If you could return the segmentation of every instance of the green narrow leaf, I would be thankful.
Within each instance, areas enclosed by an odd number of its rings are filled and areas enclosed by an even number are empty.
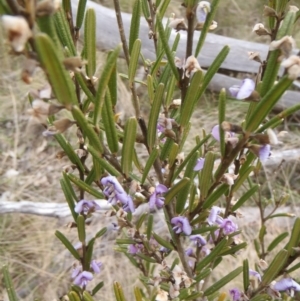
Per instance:
[[[228,283],[240,274],[243,270],[243,268],[242,267],[238,267],[238,268],[228,274],[220,280],[215,283],[207,289],[204,291],[203,295],[206,296],[212,295],[213,293],[217,291]]]
[[[96,69],[96,17],[95,10],[93,9],[88,9],[86,12],[85,18],[84,35],[84,56],[87,61],[86,70],[87,75],[90,79],[94,76]]]
[[[131,56],[131,60],[132,58],[132,53],[134,46],[135,43],[139,36],[140,21],[141,11],[141,4],[140,0],[135,0],[134,4],[133,4],[131,21],[129,39],[129,52]]]
[[[99,81],[99,83],[95,98],[94,120],[94,125],[98,125],[100,118],[106,90],[107,89],[110,78],[114,71],[116,66],[116,62],[121,48],[120,44],[113,52],[109,53],[108,58],[104,67],[101,75]]]
[[[93,256],[93,252],[94,248],[95,238],[92,238],[89,242],[87,246],[87,249],[85,259],[85,263],[84,270],[89,270],[91,262]]]
[[[70,184],[69,180],[65,175],[65,173],[63,173],[64,178],[60,180],[61,187],[64,194],[70,210],[74,220],[76,222],[78,214],[74,211],[75,207],[74,197],[73,194],[74,193],[73,189]]]
[[[249,266],[248,259],[245,259],[243,262],[243,279],[244,291],[247,292],[249,287]]]
[[[147,1],[141,1],[141,5],[142,11],[146,20],[148,20],[150,17],[150,13],[148,3]]]
[[[219,123],[220,145],[220,149],[222,157],[224,157],[225,153],[225,143],[224,132],[221,125],[222,125],[222,122],[225,121],[226,106],[226,91],[224,88],[220,91],[219,98]]]
[[[116,106],[117,101],[118,97],[118,77],[116,63],[115,64],[112,69],[111,75],[108,84],[108,86],[111,97],[111,101],[113,106]]]
[[[141,289],[138,287],[134,287],[134,291],[135,299],[137,301],[143,301],[143,297]]]
[[[298,263],[292,267],[288,269],[285,271],[287,275],[288,274],[292,273],[292,272],[297,270],[300,269],[300,262]]]
[[[167,57],[169,63],[173,72],[173,73],[177,80],[179,79],[179,76],[178,71],[175,65],[174,56],[171,51],[169,47],[167,37],[166,39],[165,31],[163,26],[162,21],[160,14],[157,14],[156,17],[156,23],[158,30],[160,38],[162,45]]]
[[[138,65],[139,58],[141,49],[141,41],[140,39],[136,39],[133,45],[132,49],[131,54],[128,71],[129,87],[132,88],[133,86],[134,81]],[[137,0],[138,2],[140,1],[138,0]]]
[[[243,205],[254,193],[256,193],[259,187],[259,185],[255,185],[251,188],[239,198],[239,200],[233,205],[232,210],[233,211],[235,211]]]
[[[171,0],[163,0],[165,1],[161,1],[159,7],[158,6],[158,11],[160,15],[160,16],[164,16],[166,11],[169,6]]]
[[[100,231],[99,231],[96,233],[95,238],[99,238],[104,235],[107,231],[107,227],[102,228]]]
[[[80,242],[85,243],[86,234],[85,231],[85,219],[83,215],[78,215],[77,219],[77,223],[78,237]]]
[[[257,295],[249,300],[252,301],[264,301],[273,300],[273,297],[269,296],[271,295],[265,294],[260,294],[258,295]]]
[[[272,87],[260,101],[255,108],[252,114],[250,116],[248,121],[247,119],[246,130],[248,132],[253,132],[260,124],[265,118],[278,101],[285,91],[286,91],[293,81],[286,76],[284,76],[276,85]]]
[[[104,106],[103,104],[102,117],[102,121],[103,123],[106,136],[107,143],[110,150],[113,154],[117,153],[119,148],[119,145],[117,131],[114,118],[114,115],[112,103],[109,90],[106,91]]]
[[[120,172],[109,162],[102,158],[102,157],[101,153],[100,153],[94,149],[91,145],[87,145],[87,148],[88,150],[91,154],[94,159],[98,162],[99,162],[100,166],[104,169],[110,174],[117,177],[120,176]]]
[[[148,213],[143,213],[138,220],[136,224],[136,229],[139,230],[142,226],[144,222],[146,217],[147,217]]]
[[[92,290],[91,295],[93,296],[104,286],[104,282],[102,281],[96,285]]]
[[[288,251],[284,249],[278,253],[270,264],[266,271],[265,270],[264,274],[262,278],[262,281],[260,285],[263,287],[268,285],[274,280],[275,280],[278,274],[284,266],[288,257]]]
[[[223,249],[226,245],[227,243],[227,239],[223,238],[218,244],[211,252],[210,254],[209,254],[205,257],[198,263],[196,267],[196,271],[200,271],[207,265],[214,260]]]
[[[283,232],[285,233],[282,233],[275,238],[269,245],[267,249],[268,252],[271,252],[277,245],[278,247],[278,244],[284,240],[289,234],[288,232]]]
[[[225,193],[228,189],[228,185],[226,184],[222,184],[209,195],[203,204],[202,208],[204,209],[208,209],[211,208],[214,203],[219,200],[221,196],[225,194]]]
[[[168,191],[165,195],[165,204],[167,205],[181,190],[186,188],[187,187],[188,187],[190,180],[189,178],[183,178],[178,182],[170,189]]]
[[[194,176],[195,178],[196,173],[194,170],[198,156],[199,156],[197,152],[196,152],[189,162],[185,171],[184,176],[185,178],[189,178],[190,180],[189,185],[187,186],[179,192],[178,197],[177,195],[176,205],[175,209],[176,213],[180,215],[183,211],[188,201],[188,196],[189,194],[194,181]]]
[[[124,133],[121,162],[122,170],[126,175],[127,177],[132,170],[133,154],[133,150],[135,146],[136,135],[137,129],[137,121],[135,117],[132,117],[127,120]]]
[[[79,0],[77,12],[76,21],[76,26],[79,30],[80,29],[83,23],[83,22],[85,11],[87,0]]]
[[[182,127],[185,127],[189,122],[193,112],[194,112],[196,104],[199,99],[198,94],[199,89],[202,83],[202,81],[203,75],[201,70],[195,72],[193,76],[190,84],[188,88],[186,96],[184,101],[182,107],[179,123]]]
[[[75,259],[80,260],[80,256],[79,254],[68,239],[63,235],[60,231],[56,230],[55,235],[63,244],[69,251],[74,257]]]
[[[152,233],[155,240],[162,246],[170,250],[174,250],[174,246],[169,242],[165,240],[161,237],[155,233],[154,232]]]
[[[88,291],[84,290],[83,293],[83,300],[86,301],[94,301],[93,297],[90,295]]]
[[[255,168],[254,166],[250,166],[245,170],[242,171],[244,172],[240,172],[239,175],[234,184],[232,187],[232,192],[236,192],[245,181],[248,177],[250,174]]]
[[[178,151],[179,147],[178,149],[178,144],[176,143],[172,143],[169,151],[169,166],[173,166],[174,162],[175,163],[177,156],[179,152]]]
[[[77,52],[72,38],[68,21],[67,21],[65,13],[63,9],[58,9],[56,13],[54,14],[53,18],[57,34],[62,45],[67,48],[71,55],[72,56],[76,56]]]
[[[153,226],[153,214],[150,214],[148,218],[147,227],[146,226],[147,234],[147,239],[149,240],[151,238]]]
[[[154,86],[153,79],[152,75],[148,74],[147,77],[147,86],[148,96],[150,104],[152,104],[154,99]]]
[[[77,292],[73,291],[70,291],[68,294],[69,300],[72,301],[81,301],[81,300]]]
[[[203,168],[201,172],[199,186],[201,194],[201,198],[206,198],[208,192],[211,185],[212,179],[212,175],[214,166],[215,156],[213,152],[210,151],[206,154],[205,159],[205,160]]]
[[[9,300],[10,301],[18,301],[18,300],[12,281],[11,276],[6,265],[5,264],[2,268],[2,270],[4,281],[5,286],[6,290]]]
[[[293,253],[294,249],[295,248],[299,247],[300,237],[300,218],[297,218],[294,223],[290,239],[285,248],[288,252],[289,256],[290,255]]]
[[[87,136],[90,145],[91,145],[98,151],[102,153],[103,151],[103,147],[101,143],[100,138],[96,133],[94,129],[88,122],[86,118],[82,112],[79,107],[73,105],[72,112],[74,118],[77,122],[83,132],[84,135]]]
[[[199,53],[200,53],[201,49],[204,44],[206,36],[209,30],[209,28],[213,20],[216,13],[218,4],[219,4],[220,0],[213,0],[211,4],[211,9],[207,16],[203,27],[201,31],[201,34],[196,47],[195,53],[195,57],[198,57]]]
[[[47,73],[50,82],[57,100],[68,108],[73,104],[73,105],[77,103],[77,99],[72,81],[69,74],[65,69],[62,64],[57,53],[57,48],[48,36],[44,34],[37,34],[35,37],[36,49],[41,62]]]
[[[154,146],[156,141],[157,127],[157,123],[161,106],[163,101],[164,91],[164,86],[163,84],[159,84],[157,88],[152,106],[150,112],[150,114],[148,126],[147,140],[150,150],[152,150]]]
[[[152,263],[156,263],[156,259],[153,258],[143,254],[144,253],[137,253],[136,255],[147,262]]]
[[[169,107],[172,103],[175,89],[176,83],[176,79],[174,75],[172,73],[171,79],[169,79],[167,89],[166,88],[167,92],[167,93],[166,97],[165,102],[166,107]]]
[[[142,184],[144,184],[145,181],[149,173],[149,172],[155,161],[158,157],[159,153],[157,148],[154,148],[150,154],[150,155],[147,161],[144,169],[142,178],[141,183]]]
[[[75,153],[73,148],[65,138],[62,134],[57,134],[54,136],[60,146],[66,154],[71,162],[76,165],[81,172],[84,172],[85,169],[80,159],[76,153]]]

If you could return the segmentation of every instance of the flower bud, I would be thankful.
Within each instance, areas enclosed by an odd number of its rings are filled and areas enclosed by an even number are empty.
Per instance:
[[[237,133],[243,133],[243,130],[241,126],[227,122],[228,121],[223,121],[221,125],[221,126],[224,132],[225,131]]]
[[[171,20],[168,26],[173,29],[175,29],[176,32],[182,30],[187,30],[187,27],[185,23],[183,18],[181,19],[178,18]]]
[[[201,68],[199,64],[197,59],[193,56],[189,56],[186,61],[185,66],[185,75],[186,77],[190,77],[191,73],[196,71],[201,70]]]
[[[257,62],[262,63],[262,61],[258,52],[248,52],[249,59],[252,60],[256,61]]]
[[[279,49],[280,49],[284,57],[288,58],[289,57],[291,53],[293,48],[295,48],[296,44],[295,40],[290,36],[285,36],[279,40],[274,41],[270,43],[269,50],[272,51]]]
[[[66,58],[63,60],[63,64],[66,69],[70,71],[76,72],[80,72],[82,70],[80,70],[86,63],[86,61],[84,61],[79,57],[68,57],[70,58]]]
[[[53,124],[55,128],[58,133],[63,133],[70,127],[77,122],[72,120],[71,120],[67,118],[62,118],[64,119],[56,120],[54,121]]]
[[[290,57],[283,61],[281,65],[285,68],[287,69],[288,77],[293,80],[298,79],[296,78],[300,77],[300,57],[295,55],[291,55]]]
[[[274,9],[270,7],[265,5],[264,7],[263,16],[268,17],[276,17],[277,15],[276,10],[274,10]]]
[[[43,0],[38,2],[37,1],[36,10],[36,16],[39,17],[43,16],[50,15],[54,14],[59,8],[59,1],[55,0]]]
[[[266,29],[262,23],[256,23],[258,24],[254,24],[256,25],[254,26],[252,31],[256,33],[256,34],[260,36],[265,35],[270,35],[270,32]]]
[[[232,186],[234,184],[234,180],[238,177],[238,175],[227,173],[226,173],[222,176],[221,181],[222,182],[229,185],[230,186]]]
[[[18,16],[13,16],[5,15],[1,17],[3,25],[3,26],[8,36],[8,39],[11,44],[12,48],[17,52],[21,52],[24,50],[27,40],[32,37],[32,33],[27,22],[24,17]]]

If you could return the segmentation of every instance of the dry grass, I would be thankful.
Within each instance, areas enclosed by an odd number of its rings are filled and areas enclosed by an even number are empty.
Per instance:
[[[1,64],[0,85],[0,192],[1,198],[14,201],[23,200],[50,202],[64,202],[64,198],[60,190],[59,181],[63,166],[68,162],[64,159],[60,162],[55,156],[59,149],[54,140],[48,140],[43,150],[38,148],[44,144],[40,134],[40,130],[35,127],[28,128],[28,116],[25,111],[30,107],[26,96],[30,87],[20,81],[20,73],[23,57],[11,57],[8,52],[3,38],[0,34],[0,60]],[[65,227],[69,220],[62,220],[18,214],[0,215],[0,263],[9,263],[9,268],[12,274],[14,283],[22,300],[52,300],[64,294],[71,282],[70,275],[70,270],[73,260],[65,251],[53,234],[56,229],[61,231],[76,242],[75,230],[69,230]],[[216,18],[219,24],[218,33],[234,37],[252,40],[256,38],[251,33],[252,25],[261,19],[255,16],[261,16],[261,8],[265,1],[250,1],[233,0],[229,7],[227,1],[221,1],[220,10]],[[109,233],[96,247],[96,253],[105,264],[104,270],[97,280],[104,280],[107,288],[98,295],[103,300],[113,300],[111,283],[116,280],[121,282],[126,294],[132,293],[133,284],[137,283],[137,273],[131,269],[127,259],[114,251],[113,241]],[[299,164],[278,169],[276,173],[267,176],[269,181],[265,182],[266,195],[270,193],[270,188],[276,194],[283,192],[291,193],[291,201],[296,206],[298,202],[299,192],[297,185],[299,181]],[[193,143],[193,137],[199,134],[199,129],[205,128],[208,132],[217,120],[217,101],[214,95],[206,95],[201,101],[193,117],[192,122],[193,126],[189,144]],[[253,251],[252,239],[258,235],[252,226],[247,225],[245,229],[245,240],[249,242],[248,248],[236,258],[231,258],[224,260],[224,273],[230,265],[231,270],[241,263],[242,259],[248,258],[253,264],[257,259]],[[228,101],[228,121],[241,122],[247,107],[243,104],[233,101]],[[289,148],[299,146],[299,132],[298,125],[286,123],[285,129],[292,130],[284,147]],[[97,215],[92,222],[89,233],[95,232],[111,221],[101,215]],[[33,87],[42,87],[44,83],[44,75],[39,72],[34,76]],[[178,15],[182,13],[180,6],[180,1],[172,1],[172,7],[168,12],[175,11]],[[272,240],[283,229],[272,227],[269,231],[268,240]],[[124,10],[130,11],[133,0],[123,2]],[[7,176],[7,171],[12,169],[18,171],[18,175],[11,178]],[[128,97],[128,92],[124,89],[120,91],[124,97]],[[102,0],[105,5],[111,1]],[[0,284],[0,300],[1,296],[2,287]]]

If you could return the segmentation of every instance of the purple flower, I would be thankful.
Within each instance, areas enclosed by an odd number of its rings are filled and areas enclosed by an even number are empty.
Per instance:
[[[241,86],[236,86],[236,85],[229,88],[229,91],[231,95],[237,99],[245,99],[249,97],[255,89],[255,83],[253,80],[246,78],[248,79],[244,79]]]
[[[228,218],[221,220],[220,228],[223,229],[223,233],[226,235],[228,235],[237,231],[238,230],[238,226],[232,221]]]
[[[89,280],[90,282],[93,278],[93,274],[92,273],[87,271],[82,271],[84,272],[79,273],[75,279],[74,280],[74,284],[81,287],[85,287],[87,284]]]
[[[100,273],[100,269],[101,269],[103,265],[102,262],[97,262],[96,260],[92,260],[90,266],[94,272],[94,273],[98,274]]]
[[[219,141],[220,143],[220,138],[219,127],[220,127],[219,125],[215,125],[212,129],[211,133],[215,140]]]
[[[204,158],[198,158],[197,161],[196,165],[195,165],[193,170],[195,171],[199,171],[203,169],[204,164],[205,160]]]
[[[128,252],[133,255],[134,255],[141,252],[142,251],[144,247],[143,244],[130,244],[128,247]]]
[[[168,189],[165,185],[161,184],[157,184],[159,185],[156,185],[155,190],[151,195],[149,199],[149,205],[150,209],[153,209],[155,205],[157,208],[161,208],[164,206],[164,202],[165,198],[161,195],[168,191]]]
[[[173,123],[175,120],[170,118],[166,118],[164,115],[160,115],[158,119],[157,130],[161,133],[165,133],[165,130],[172,130],[172,127]]]
[[[239,301],[241,297],[241,293],[239,289],[235,288],[230,290],[229,289],[229,293],[232,299],[232,301]]]
[[[262,145],[259,150],[259,159],[262,161],[267,160],[270,154],[270,148],[271,148],[269,144],[265,144],[267,145]]]
[[[190,257],[191,256],[195,256],[194,252],[192,248],[189,248],[185,250],[185,254]]]
[[[74,209],[75,212],[81,214],[83,213],[86,214],[93,212],[96,210],[100,210],[102,208],[94,201],[84,200],[80,200],[76,205]]]
[[[284,278],[278,281],[274,284],[273,289],[274,289],[278,291],[300,291],[300,285],[291,278]]]
[[[261,276],[257,271],[249,269],[249,275],[252,276],[256,277],[259,281],[260,283],[261,281]]]
[[[72,279],[76,278],[77,275],[81,272],[81,268],[76,266],[73,268],[73,270],[71,276]]]
[[[207,242],[205,238],[199,234],[195,235],[191,235],[190,238],[191,241],[195,241],[193,242],[199,247],[201,247],[207,244]]]
[[[108,176],[101,179],[101,184],[105,186],[103,192],[106,197],[108,197],[108,202],[112,204],[113,205],[117,205],[118,201],[122,203],[123,205],[123,209],[128,212],[130,212],[128,211],[134,212],[134,206],[132,198],[125,191],[116,178],[116,177],[112,176]]]
[[[200,23],[204,23],[206,19],[207,15],[210,11],[211,7],[209,2],[207,1],[200,1],[198,5],[196,10],[196,14],[197,22]]]
[[[210,213],[207,220],[210,225],[212,225],[216,223],[218,216],[219,218],[219,213],[221,212],[221,208],[216,206],[213,206],[210,211]]]
[[[171,219],[171,224],[175,225],[174,226],[173,229],[176,234],[178,234],[182,232],[186,234],[186,235],[190,235],[192,231],[192,229],[189,222],[187,218],[182,216],[178,216]]]

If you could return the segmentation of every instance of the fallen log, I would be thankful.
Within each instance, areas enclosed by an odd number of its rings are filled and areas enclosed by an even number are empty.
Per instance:
[[[262,59],[266,59],[269,48],[268,45],[260,43],[246,41],[218,35],[212,33],[208,33],[205,42],[198,59],[202,68],[207,68],[211,65],[215,58],[224,46],[227,45],[231,48],[227,57],[221,66],[222,70],[232,71],[241,73],[252,74],[256,74],[258,70],[258,63],[248,59],[248,51],[254,51],[260,53]],[[106,51],[116,47],[120,42],[120,37],[114,10],[105,7],[91,1],[87,1],[87,8],[93,8],[96,13],[96,22],[97,29],[96,33],[97,49]],[[146,20],[142,17],[141,19],[140,32],[139,36],[142,41],[142,47],[141,51],[145,58],[153,60],[156,58],[153,40],[149,40],[149,28]],[[231,86],[240,84],[240,80],[226,75],[216,74],[210,84],[209,89],[218,93],[223,87],[227,89]],[[282,110],[299,103],[300,96],[300,92],[292,91],[287,91],[282,97],[276,107],[277,110]],[[176,57],[183,58],[185,53],[187,36],[185,31],[180,31],[181,38],[176,53]],[[125,35],[129,37],[131,18],[131,14],[126,13],[122,13]],[[73,17],[76,15],[78,0],[72,0]],[[170,44],[172,44],[177,34],[175,31],[171,31]],[[201,32],[196,32],[194,38],[194,48],[196,45]],[[294,49],[294,54],[299,53],[299,49]],[[300,86],[299,82],[295,80],[295,86]]]

